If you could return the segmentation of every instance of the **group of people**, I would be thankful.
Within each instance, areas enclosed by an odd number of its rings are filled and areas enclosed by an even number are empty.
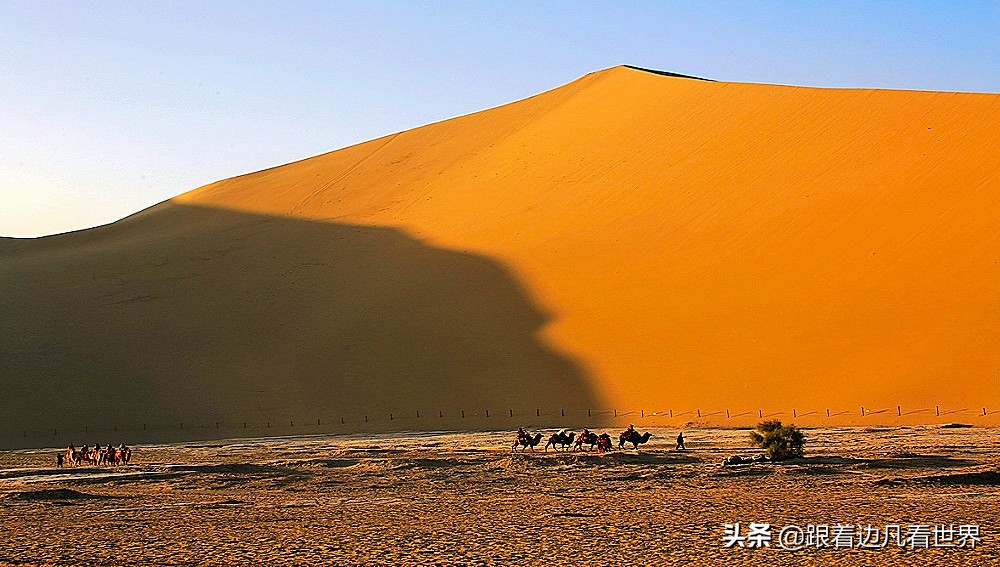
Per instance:
[[[87,445],[77,448],[71,443],[65,452],[57,453],[57,464],[60,468],[66,466],[78,466],[86,463],[97,466],[104,465],[127,465],[131,458],[131,449],[123,443],[116,447],[109,444],[103,447],[98,443],[92,448]]]

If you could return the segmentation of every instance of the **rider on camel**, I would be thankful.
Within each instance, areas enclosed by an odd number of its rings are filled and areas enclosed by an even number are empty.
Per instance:
[[[599,453],[604,453],[611,445],[610,440],[610,436],[607,435],[607,433],[602,433],[597,436],[597,447]]]

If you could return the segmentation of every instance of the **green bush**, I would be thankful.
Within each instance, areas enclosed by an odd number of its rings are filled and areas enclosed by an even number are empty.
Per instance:
[[[755,431],[750,432],[752,446],[763,449],[766,457],[774,462],[794,457],[803,457],[805,438],[803,433],[794,425],[784,425],[778,420],[769,420],[758,424]]]

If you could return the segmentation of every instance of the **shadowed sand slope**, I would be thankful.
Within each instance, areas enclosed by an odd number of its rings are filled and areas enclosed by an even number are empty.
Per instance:
[[[291,165],[217,183],[182,196],[179,200],[280,214],[402,227],[441,246],[484,254],[509,264],[555,317],[544,335],[592,369],[602,393],[623,406],[670,404],[674,407],[843,406],[971,407],[1000,404],[1000,125],[1000,95],[807,88],[693,81],[618,66],[525,101],[394,135]]]
[[[270,288],[293,286],[299,272],[320,282],[324,267],[230,270],[217,276],[213,298],[169,306],[142,286],[198,274],[216,257],[266,258],[284,245],[267,237],[238,239],[210,220],[238,212],[275,227],[279,217],[321,235],[373,227],[368,235],[410,235],[427,246],[506,267],[551,320],[547,323],[522,299],[496,309],[518,319],[519,337],[538,330],[539,342],[580,362],[594,396],[613,407],[745,409],[772,408],[805,410],[875,408],[922,410],[902,420],[926,419],[928,408],[998,408],[1000,399],[1000,95],[805,88],[701,81],[618,66],[513,104],[396,134],[291,164],[214,183],[108,228],[33,242],[0,242],[5,268],[6,334],[10,369],[35,368],[45,341],[62,341],[95,358],[126,350],[143,373],[161,372],[182,387],[239,379],[258,364],[272,365],[256,389],[312,393],[297,386],[300,373],[324,367],[334,355],[323,338],[310,347],[308,333],[291,334],[302,318],[333,318],[302,295],[294,306],[256,300],[240,317],[240,332],[221,333],[205,315],[233,290],[256,298]],[[446,309],[480,302],[478,287],[452,284],[448,293],[406,292],[411,282],[404,280],[373,300],[391,321],[417,312],[428,321],[456,317]],[[105,312],[100,295],[114,292],[132,313],[107,341],[92,333]],[[508,375],[466,373],[452,394],[494,396]],[[461,364],[443,356],[426,358],[415,341],[384,364],[423,364],[427,373]],[[405,262],[384,264],[383,283],[435,272],[424,254]],[[561,358],[535,350],[534,363],[561,368],[547,394],[581,381]],[[95,248],[105,254],[134,254],[101,277],[89,273]],[[133,366],[111,379],[150,397],[163,385],[134,377]],[[160,343],[158,316],[202,331]],[[6,289],[40,276],[47,273],[46,287],[15,302]],[[42,320],[24,305],[49,305],[48,293],[75,309],[73,318],[50,309]],[[116,366],[87,363],[81,355],[72,368],[96,381]],[[476,345],[487,353],[502,351],[510,339],[484,331]],[[377,332],[362,335],[371,348],[405,330],[388,322]],[[200,224],[166,222],[180,205],[199,208]],[[184,257],[161,267],[146,248],[155,233],[157,253]],[[192,230],[203,230],[202,259],[189,253]],[[212,350],[189,362],[174,345],[188,341],[186,348]],[[290,257],[324,245],[301,237]],[[63,325],[35,336],[15,330],[25,326]],[[49,372],[36,371],[31,379],[64,384]],[[350,379],[352,395],[362,399],[365,386]],[[185,364],[183,374],[152,367]],[[110,229],[117,237],[104,244],[98,236]],[[268,363],[254,360],[261,351],[273,353]],[[405,336],[414,341],[434,325]],[[349,326],[324,336],[355,333]],[[539,383],[524,373],[520,386]],[[358,255],[380,254],[374,244]]]
[[[362,413],[378,415],[381,428],[390,412],[412,418],[420,408],[427,414],[517,409],[522,416],[540,400],[559,400],[574,407],[599,407],[579,368],[538,341],[535,333],[547,321],[511,274],[498,263],[478,256],[433,248],[395,229],[314,222],[167,203],[120,223],[81,233],[19,243],[0,269],[3,282],[0,371],[3,391],[0,407],[4,429],[46,428],[106,430],[117,424],[132,438],[183,436],[178,424],[252,424],[307,425],[344,416],[356,423]],[[421,427],[412,421],[397,422],[396,427]]]

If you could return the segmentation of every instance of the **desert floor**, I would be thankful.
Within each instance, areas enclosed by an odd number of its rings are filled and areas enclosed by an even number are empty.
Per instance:
[[[720,465],[726,455],[751,454],[745,430],[688,430],[686,451],[674,451],[675,430],[653,429],[654,438],[640,449],[602,453],[543,452],[510,454],[511,432],[449,433],[445,432],[259,439],[135,447],[132,465],[116,468],[54,468],[56,449],[0,452],[0,564],[24,565],[925,565],[1000,565],[1000,450],[1000,430],[921,427],[889,429],[808,429],[806,459],[786,464]],[[897,547],[870,549],[824,547],[793,551],[781,549],[776,538],[781,527],[816,525],[902,525],[978,525],[981,538],[973,548]],[[725,523],[741,522],[744,536],[750,522],[770,523],[774,539],[770,548],[726,548],[723,541]]]

